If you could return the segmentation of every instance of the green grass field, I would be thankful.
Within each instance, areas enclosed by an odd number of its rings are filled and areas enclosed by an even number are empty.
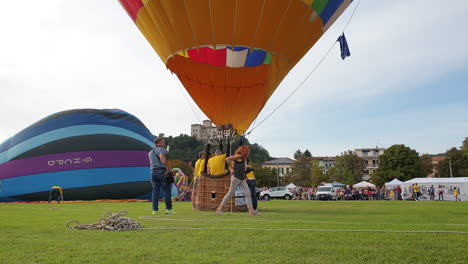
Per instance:
[[[0,263],[180,263],[468,263],[468,202],[458,202],[338,201],[325,202],[313,201],[270,201],[258,203],[263,216],[251,217],[244,213],[227,213],[219,217],[212,212],[191,211],[191,203],[174,203],[175,215],[151,217],[150,203],[88,203],[66,204],[0,204]],[[144,229],[136,231],[114,232],[79,230],[68,230],[64,223],[74,218],[83,224],[94,223],[107,211],[115,212],[128,209],[129,216],[139,221]],[[429,232],[423,231],[450,231],[453,233]]]

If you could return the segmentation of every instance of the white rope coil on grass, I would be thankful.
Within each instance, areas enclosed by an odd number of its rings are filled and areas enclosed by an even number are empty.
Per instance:
[[[102,218],[99,219],[97,223],[91,224],[81,224],[76,220],[71,220],[66,223],[67,227],[72,230],[91,230],[114,231],[128,231],[140,229],[140,223],[129,217],[124,217],[129,212],[125,211],[120,211],[114,214],[110,212],[105,212]]]

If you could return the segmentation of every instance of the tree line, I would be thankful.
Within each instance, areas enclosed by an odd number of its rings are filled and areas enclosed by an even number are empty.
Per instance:
[[[251,152],[250,157],[257,181],[257,186],[276,186],[279,180],[281,185],[291,182],[301,186],[316,186],[323,182],[339,182],[350,185],[361,181],[365,167],[364,160],[351,150],[345,151],[336,157],[335,166],[326,170],[313,158],[311,153],[307,148],[304,152],[299,149],[293,154],[296,160],[292,165],[291,172],[285,175],[284,179],[279,178],[277,169],[262,167],[262,163],[272,159],[267,149],[256,143],[250,143],[246,138],[244,143],[250,146]],[[396,144],[386,149],[384,153],[378,157],[379,162],[377,171],[371,175],[371,182],[377,185],[381,185],[396,178],[402,181],[420,177],[425,177],[434,171],[432,160],[433,155],[426,154],[421,155],[415,150],[402,144]],[[171,161],[172,167],[180,167],[186,174],[191,175],[193,166],[198,157],[199,152],[203,151],[205,143],[191,136],[183,134],[175,137],[170,136],[164,139],[171,147],[168,157]],[[459,147],[454,147],[439,155],[447,157],[435,167],[435,177],[450,177],[450,164],[453,177],[468,177],[468,136]],[[238,139],[233,144],[233,153],[239,144]],[[211,149],[215,150],[219,147],[214,144]]]
[[[171,166],[174,168],[180,168],[187,175],[193,175],[193,168],[194,164],[198,158],[200,152],[204,151],[205,142],[198,140],[194,137],[182,133],[181,135],[173,137],[174,136],[165,137],[166,144],[171,147],[167,156],[170,161]],[[267,149],[256,143],[250,143],[248,139],[244,139],[243,144],[250,146],[250,160],[254,169],[254,171],[258,186],[276,186],[278,172],[274,169],[264,168],[260,165],[264,162],[272,159]],[[232,148],[231,152],[233,153],[239,145],[240,138],[237,138],[232,144]],[[213,154],[216,149],[219,149],[219,145],[214,143],[215,144],[211,144],[211,151]]]
[[[416,150],[402,144],[396,144],[385,150],[384,154],[379,156],[378,169],[371,176],[371,181],[375,184],[380,186],[396,178],[402,181],[409,180],[413,178],[424,177],[435,171],[435,177],[450,177],[450,166],[451,168],[453,177],[468,177],[468,136],[463,142],[461,147],[453,147],[440,156],[447,157],[441,161],[434,167],[432,160],[433,155],[427,154],[420,155]],[[316,186],[323,182],[339,182],[350,185],[361,181],[365,167],[365,160],[357,156],[357,154],[349,150],[336,157],[336,162],[334,166],[326,170],[321,166],[317,160],[313,159],[308,150],[304,151],[297,150],[294,154],[296,161],[292,165],[292,171],[285,176],[285,181],[294,183],[301,186]]]

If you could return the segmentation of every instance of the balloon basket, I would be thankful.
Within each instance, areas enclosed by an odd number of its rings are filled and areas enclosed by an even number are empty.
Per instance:
[[[229,190],[231,179],[231,175],[218,178],[212,178],[204,176],[199,176],[194,185],[192,197],[192,210],[211,211],[216,211],[216,209],[221,203],[224,197]],[[233,195],[227,205],[223,208],[225,212],[226,211],[237,212],[242,212],[247,211],[247,205],[235,205],[235,195]]]

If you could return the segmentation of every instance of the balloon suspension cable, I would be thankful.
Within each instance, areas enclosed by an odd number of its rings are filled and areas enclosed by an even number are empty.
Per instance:
[[[179,89],[181,93],[185,99],[190,108],[191,108],[192,112],[199,123],[202,123],[200,118],[196,112],[194,108],[190,102],[190,100],[184,92],[184,90],[183,86],[182,86],[180,81],[179,80],[178,85]],[[177,74],[176,75],[177,77]]]
[[[328,56],[335,46],[337,42],[338,41],[335,41],[328,50],[325,54],[319,61],[317,64],[301,83],[280,103],[277,107],[260,122],[249,131],[250,132],[245,133],[245,136],[249,136],[253,131],[270,117],[294,95],[306,82],[315,71]],[[347,28],[357,9],[358,8],[361,1],[359,0],[356,5],[350,17],[341,32],[343,34],[346,29]]]

